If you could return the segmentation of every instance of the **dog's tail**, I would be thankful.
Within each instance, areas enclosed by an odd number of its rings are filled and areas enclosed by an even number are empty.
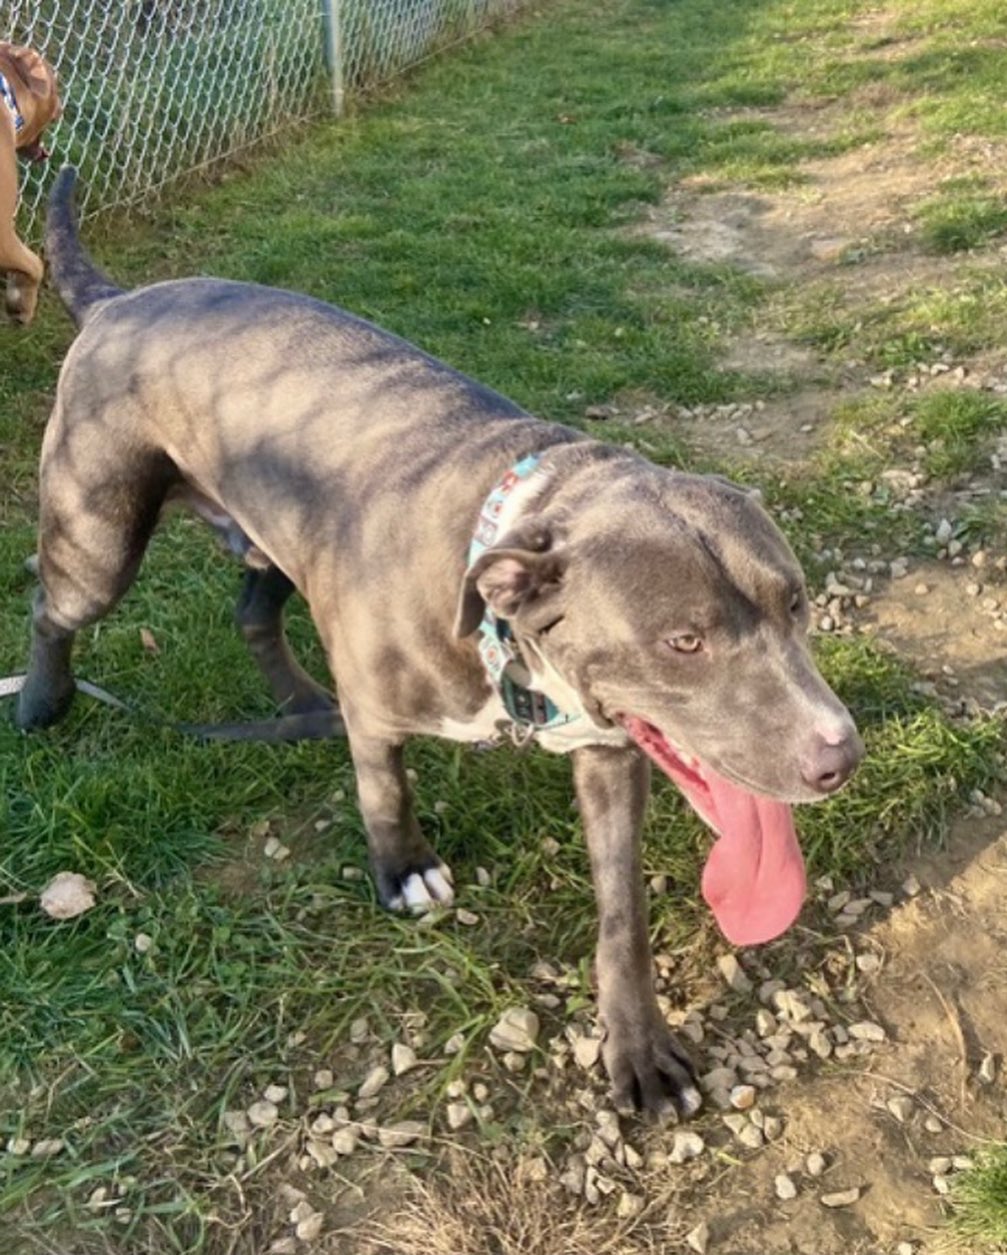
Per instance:
[[[73,166],[63,166],[58,175],[49,198],[44,243],[51,279],[61,299],[79,327],[83,324],[91,308],[98,303],[122,294],[122,290],[111,282],[92,262],[80,242],[74,206],[74,188],[78,174]]]

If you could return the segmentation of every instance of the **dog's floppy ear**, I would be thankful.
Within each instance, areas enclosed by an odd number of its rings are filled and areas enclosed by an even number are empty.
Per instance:
[[[553,528],[540,519],[530,519],[504,536],[497,544],[486,550],[466,572],[460,595],[455,625],[455,636],[464,638],[476,630],[487,606],[499,619],[511,619],[523,608],[559,586],[566,563],[562,550],[556,547]]]

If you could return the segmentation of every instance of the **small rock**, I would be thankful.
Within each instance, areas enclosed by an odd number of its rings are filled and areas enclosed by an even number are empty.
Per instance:
[[[737,1083],[738,1078],[734,1069],[725,1067],[718,1067],[700,1077],[700,1084],[703,1089],[709,1092],[724,1089],[730,1091]]]
[[[424,1122],[413,1120],[407,1120],[379,1128],[378,1133],[378,1140],[381,1146],[387,1149],[401,1148],[410,1145],[425,1134],[426,1126]]]
[[[912,1099],[905,1095],[899,1095],[889,1099],[886,1105],[888,1110],[898,1122],[905,1123],[910,1120],[915,1109]]]
[[[881,963],[880,957],[872,953],[861,953],[856,958],[856,966],[859,971],[865,974],[871,974],[879,970]]]
[[[643,1211],[645,1204],[644,1198],[638,1195],[624,1191],[621,1195],[616,1208],[616,1215],[621,1218],[631,1218],[638,1215]]]
[[[389,1080],[390,1074],[386,1067],[380,1065],[375,1067],[369,1072],[360,1086],[357,1093],[358,1099],[368,1099],[376,1096]]]
[[[506,1070],[512,1073],[517,1073],[523,1070],[528,1060],[528,1056],[519,1052],[511,1050],[504,1053],[501,1058],[501,1061]]]
[[[370,1035],[370,1030],[369,1023],[366,1017],[358,1017],[351,1022],[349,1033],[351,1043],[356,1044],[361,1044],[367,1041]]]
[[[359,1133],[356,1127],[348,1126],[333,1133],[331,1139],[331,1146],[336,1153],[341,1156],[351,1155],[356,1149],[359,1141]]]
[[[816,1178],[822,1176],[826,1169],[827,1165],[825,1158],[820,1152],[812,1152],[807,1157],[805,1161],[805,1167],[807,1172],[811,1177]]]
[[[763,1132],[766,1139],[771,1141],[776,1139],[782,1134],[784,1125],[782,1118],[774,1116],[766,1116],[763,1123]]]
[[[874,1042],[882,1042],[886,1040],[886,1031],[881,1025],[870,1021],[862,1021],[848,1026],[849,1035],[856,1040]]]
[[[690,1231],[686,1238],[686,1242],[690,1249],[700,1255],[706,1255],[709,1242],[709,1228],[705,1221],[702,1221]]]
[[[480,923],[480,917],[476,914],[464,908],[459,908],[455,914],[457,921],[461,924],[467,927],[474,927]]]
[[[485,1103],[489,1097],[489,1090],[486,1084],[482,1082],[475,1082],[472,1087],[472,1093],[473,1097],[477,1103]]]
[[[391,1057],[392,1071],[396,1077],[404,1074],[416,1066],[418,1061],[415,1051],[407,1045],[400,1043],[395,1043],[392,1048]]]
[[[942,1195],[947,1195],[950,1191],[950,1181],[948,1177],[943,1175],[935,1175],[932,1180],[933,1187],[938,1194]]]
[[[445,1044],[444,1049],[445,1055],[450,1056],[458,1054],[464,1049],[465,1043],[465,1038],[463,1034],[459,1032],[450,1037]]]
[[[490,1043],[502,1051],[528,1052],[534,1049],[540,1026],[539,1018],[534,1011],[526,1007],[512,1007],[505,1012],[489,1034]]]
[[[763,1038],[773,1035],[777,1030],[777,1022],[774,1016],[768,1009],[763,1007],[757,1011],[755,1021],[757,1034]]]
[[[313,1083],[315,1090],[326,1090],[332,1088],[334,1084],[334,1074],[331,1069],[325,1068],[316,1070],[313,1077]]]
[[[717,961],[718,968],[726,984],[735,992],[743,994],[750,992],[752,988],[752,983],[743,970],[735,954],[726,954],[719,957]]]
[[[920,892],[922,887],[919,881],[915,875],[911,874],[903,881],[902,888],[902,892],[908,897],[916,897]]]
[[[254,1127],[268,1127],[277,1121],[279,1113],[277,1106],[273,1103],[267,1100],[254,1103],[248,1108],[246,1113],[249,1121]]]
[[[479,886],[484,888],[490,886],[492,882],[492,878],[490,873],[485,867],[477,866],[475,870],[476,880]]]
[[[446,1110],[446,1117],[449,1128],[453,1131],[459,1131],[468,1125],[472,1119],[472,1112],[468,1104],[461,1102],[448,1103]]]
[[[943,1122],[936,1116],[932,1115],[928,1115],[924,1120],[924,1128],[928,1133],[937,1134],[943,1132],[944,1126]]]
[[[974,1166],[974,1161],[970,1156],[963,1154],[957,1154],[952,1156],[952,1166],[955,1171],[970,1171]]]
[[[31,1157],[37,1159],[47,1159],[59,1154],[64,1148],[65,1144],[62,1138],[49,1138],[36,1141],[31,1149]]]
[[[937,543],[941,545],[946,545],[952,538],[954,529],[949,519],[943,518],[938,525],[935,532]]]
[[[745,1111],[754,1106],[757,1096],[757,1090],[751,1085],[737,1085],[730,1092],[730,1100],[733,1107],[740,1111]]]
[[[274,1240],[267,1249],[267,1255],[296,1255],[297,1247],[296,1239],[293,1237],[285,1237]]]
[[[752,1149],[759,1149],[765,1144],[765,1137],[763,1131],[759,1129],[753,1124],[748,1124],[738,1135],[738,1141],[747,1148]]]
[[[295,1230],[297,1238],[304,1242],[311,1242],[318,1238],[322,1231],[324,1220],[322,1213],[315,1212],[298,1223]]]
[[[296,1225],[316,1214],[315,1209],[306,1200],[302,1194],[297,1200],[289,1213],[289,1220],[291,1224]]]
[[[8,1153],[14,1156],[22,1156],[28,1154],[31,1147],[30,1140],[22,1137],[11,1137],[7,1143],[7,1149]]]
[[[938,1156],[931,1158],[928,1162],[928,1172],[932,1175],[946,1175],[950,1173],[952,1169],[952,1161],[950,1157],[944,1156]]]
[[[330,1142],[312,1139],[307,1142],[307,1153],[318,1166],[324,1169],[330,1168],[338,1159],[338,1154]]]
[[[696,1158],[702,1154],[705,1149],[704,1139],[697,1133],[689,1131],[678,1131],[674,1135],[671,1151],[668,1156],[669,1162],[675,1164],[682,1164]]]
[[[991,1084],[995,1081],[997,1072],[995,1055],[986,1052],[978,1069],[977,1074],[979,1081],[984,1084]]]
[[[914,1255],[914,1247],[912,1243],[905,1241],[899,1243],[896,1248],[896,1255]]]
[[[94,907],[96,887],[92,881],[77,873],[69,872],[61,872],[56,875],[43,890],[40,896],[39,903],[43,912],[52,918],[60,920],[68,920],[88,911]]]
[[[602,1043],[598,1038],[582,1036],[576,1038],[573,1044],[573,1052],[575,1060],[580,1067],[586,1070],[592,1069],[598,1061]]]
[[[264,1099],[268,1102],[278,1105],[284,1101],[288,1094],[288,1088],[275,1084],[267,1087],[263,1095]]]
[[[820,1200],[823,1206],[830,1208],[839,1208],[851,1205],[857,1202],[861,1195],[861,1187],[854,1187],[847,1190],[821,1195]]]
[[[833,1049],[832,1043],[823,1031],[819,1030],[811,1034],[808,1040],[808,1047],[820,1058],[825,1059],[831,1056]]]
[[[783,1201],[789,1201],[795,1198],[797,1194],[797,1188],[793,1180],[789,1175],[781,1173],[776,1176],[774,1182],[776,1197]]]

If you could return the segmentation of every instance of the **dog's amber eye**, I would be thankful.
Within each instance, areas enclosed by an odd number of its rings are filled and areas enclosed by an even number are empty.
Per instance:
[[[668,638],[667,643],[675,652],[686,653],[695,653],[701,650],[703,643],[702,638],[695,634],[689,633],[682,633]]]

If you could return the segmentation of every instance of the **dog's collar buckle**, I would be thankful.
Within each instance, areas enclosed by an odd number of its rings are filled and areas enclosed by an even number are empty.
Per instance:
[[[0,72],[0,96],[13,116],[15,132],[22,130],[25,124],[25,120],[18,106],[16,96],[9,82],[4,75]]]
[[[512,722],[511,738],[521,745],[539,732],[567,725],[581,718],[580,714],[570,715],[563,711],[545,694],[529,686],[531,676],[506,620],[499,619],[486,607],[479,629],[479,653],[488,676]],[[517,462],[496,485],[484,502],[469,550],[467,566],[471,566],[496,540],[504,504],[516,487],[536,472],[541,459],[539,454],[531,454]]]

